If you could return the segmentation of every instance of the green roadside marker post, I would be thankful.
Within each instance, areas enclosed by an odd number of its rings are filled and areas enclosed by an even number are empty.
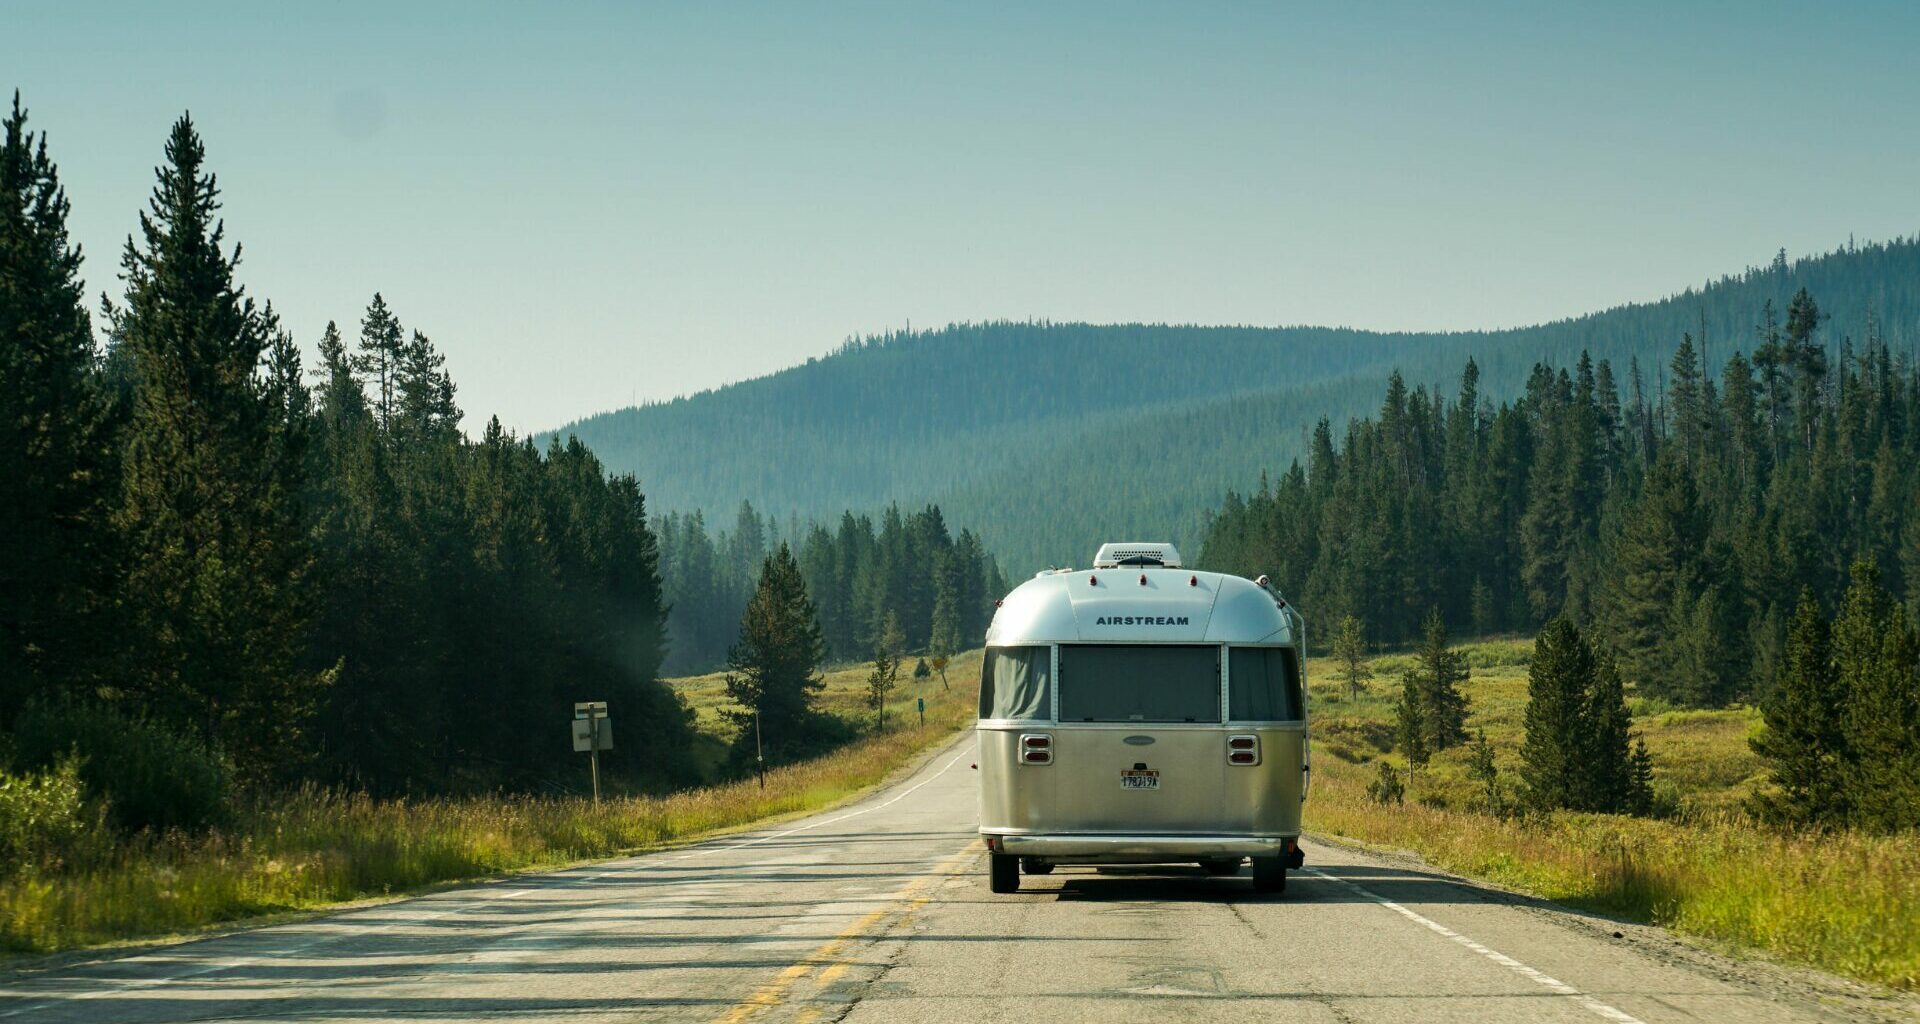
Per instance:
[[[924,697],[918,697],[916,700],[919,717],[919,723],[920,727],[924,727],[925,711],[925,702]]]

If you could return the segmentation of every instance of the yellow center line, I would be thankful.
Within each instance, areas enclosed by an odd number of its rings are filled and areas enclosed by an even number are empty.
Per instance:
[[[781,971],[775,978],[756,989],[717,1020],[715,1024],[742,1024],[764,1010],[783,1004],[796,984],[820,967],[819,981],[823,983],[836,979],[847,971],[852,962],[841,958],[842,953],[866,937],[871,927],[890,917],[901,920],[933,899],[925,892],[935,884],[958,873],[959,868],[977,857],[979,847],[976,840],[924,876],[885,898],[894,904],[866,914],[824,943]],[[816,1010],[809,1019],[819,1015]]]

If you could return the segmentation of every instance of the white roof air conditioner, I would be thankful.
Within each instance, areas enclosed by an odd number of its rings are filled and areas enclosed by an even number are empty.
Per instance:
[[[1171,543],[1111,542],[1102,545],[1094,558],[1093,567],[1097,569],[1115,568],[1128,565],[1155,566],[1170,568],[1182,568],[1180,555]]]

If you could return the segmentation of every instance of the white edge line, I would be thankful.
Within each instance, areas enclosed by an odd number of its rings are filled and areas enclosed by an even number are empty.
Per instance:
[[[1306,868],[1308,872],[1320,878],[1347,886],[1376,903],[1393,911],[1474,952],[1531,980],[1600,1016],[1620,1024],[1645,1024],[1640,1020],[1577,989],[1515,959],[1485,946],[1472,939],[1377,894],[1359,884],[1314,868]]]

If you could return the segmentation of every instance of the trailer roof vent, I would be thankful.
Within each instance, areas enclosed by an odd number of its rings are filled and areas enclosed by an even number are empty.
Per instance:
[[[1099,569],[1129,566],[1181,568],[1182,564],[1179,553],[1170,543],[1111,542],[1102,545],[1095,556],[1093,567]]]

